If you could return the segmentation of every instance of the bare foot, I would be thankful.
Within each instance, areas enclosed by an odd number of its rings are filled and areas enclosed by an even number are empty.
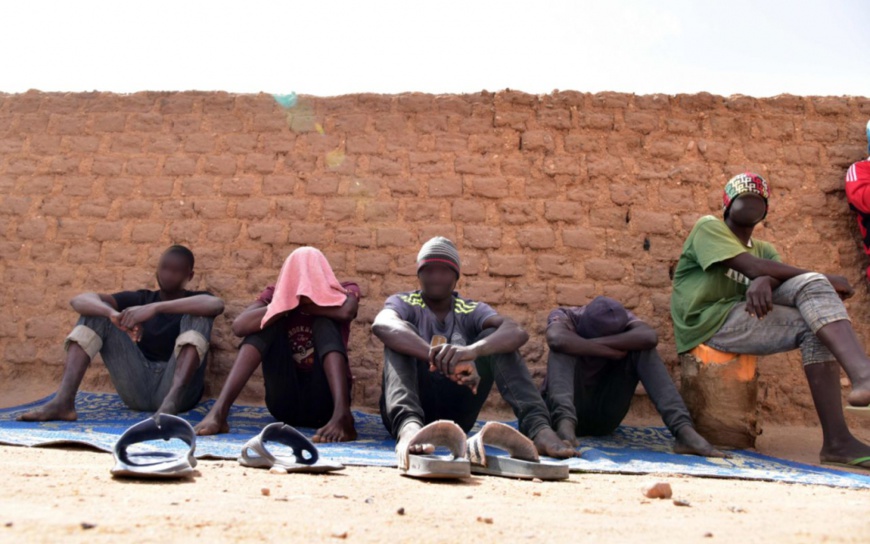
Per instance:
[[[847,398],[848,403],[852,406],[861,407],[870,406],[870,389],[857,388],[853,383],[853,387]]]
[[[226,419],[217,417],[210,412],[203,420],[194,427],[195,432],[197,435],[204,436],[227,433],[231,430]]]
[[[567,419],[562,419],[556,426],[556,434],[569,446],[575,448],[580,446],[580,442],[576,435],[576,423]]]
[[[685,425],[676,432],[676,439],[673,449],[675,453],[701,456],[708,457],[727,458],[729,456],[714,447],[705,439],[690,425]]]
[[[538,432],[534,439],[534,443],[540,455],[550,456],[556,458],[569,458],[579,455],[573,448],[567,445],[553,429],[547,427]]]
[[[354,424],[354,419],[350,411],[332,417],[328,423],[316,431],[315,435],[313,436],[312,441],[316,443],[343,442],[352,441],[357,438],[357,434]]]
[[[399,432],[397,440],[396,449],[397,453],[404,451],[405,445],[422,429],[422,425],[416,422],[409,422],[404,425]],[[408,453],[413,454],[433,454],[436,448],[433,444],[416,444],[408,447]]]
[[[77,421],[77,413],[73,403],[60,402],[56,397],[44,405],[22,414],[16,418],[20,421],[52,421],[56,420],[65,421]]]

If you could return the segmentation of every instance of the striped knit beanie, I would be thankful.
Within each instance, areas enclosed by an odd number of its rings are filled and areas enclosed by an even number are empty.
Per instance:
[[[452,241],[444,237],[436,236],[424,243],[419,252],[417,258],[417,273],[427,264],[440,263],[449,266],[459,277],[460,273],[460,258],[457,249]]]
[[[728,181],[723,192],[723,207],[726,217],[731,204],[734,200],[741,195],[749,193],[756,194],[762,197],[767,205],[770,194],[768,183],[760,176],[751,172],[747,172],[733,177]]]

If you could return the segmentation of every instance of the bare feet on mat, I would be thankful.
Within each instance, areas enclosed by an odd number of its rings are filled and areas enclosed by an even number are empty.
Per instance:
[[[729,456],[713,446],[705,439],[690,425],[685,425],[676,432],[676,439],[673,449],[675,453],[701,456],[708,457],[727,458]]]
[[[205,436],[225,433],[229,432],[230,428],[226,419],[214,415],[210,412],[203,420],[194,427],[195,433],[201,436]]]
[[[315,435],[313,436],[312,441],[316,443],[343,442],[352,441],[357,438],[357,434],[354,424],[354,419],[350,411],[335,416],[325,425],[316,431]]]
[[[23,421],[53,421],[57,420],[64,421],[77,421],[77,414],[73,403],[60,402],[56,397],[44,405],[24,413],[18,416],[16,420]]]
[[[538,432],[533,441],[537,449],[539,454],[556,458],[570,458],[578,455],[574,448],[567,445],[553,429],[547,427]]]
[[[579,447],[580,442],[576,435],[576,425],[573,421],[566,419],[562,419],[556,426],[556,433],[564,443],[573,448]]]

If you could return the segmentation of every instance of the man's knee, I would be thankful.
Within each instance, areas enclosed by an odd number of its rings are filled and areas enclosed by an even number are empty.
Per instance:
[[[103,337],[112,325],[111,321],[107,317],[97,316],[81,316],[76,325],[66,338],[64,344],[64,350],[68,350],[72,342],[76,344],[92,359],[102,349],[103,343]]]
[[[214,320],[214,317],[198,316],[186,314],[182,317],[180,324],[180,331],[182,334],[189,331],[196,331],[202,336],[207,339],[210,338]]]

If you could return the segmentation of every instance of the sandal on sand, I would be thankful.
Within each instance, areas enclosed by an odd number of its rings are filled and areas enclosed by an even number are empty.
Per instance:
[[[125,431],[116,443],[113,449],[115,464],[110,473],[116,477],[161,478],[185,478],[193,475],[197,462],[194,456],[196,436],[193,427],[183,419],[173,415],[161,414],[154,418],[149,418],[132,426]],[[132,453],[127,451],[128,446],[152,440],[162,439],[168,441],[176,437],[189,445],[187,454],[156,450]]]
[[[465,459],[466,449],[466,435],[455,422],[444,420],[438,420],[427,425],[418,431],[402,449],[397,451],[398,466],[402,475],[411,477],[429,479],[457,479],[470,477],[470,470],[469,461]],[[431,444],[437,447],[441,446],[449,449],[452,455],[418,454],[409,453],[410,447],[419,444]]]
[[[861,469],[870,470],[870,465],[864,465],[864,463],[870,463],[870,456],[866,456],[864,457],[856,458],[844,463],[843,462],[825,461],[820,462],[823,465],[834,466],[857,469]]]
[[[537,449],[531,440],[512,427],[499,422],[487,422],[480,431],[468,440],[468,457],[470,461],[472,473],[522,479],[562,480],[569,478],[569,468],[567,464],[541,463]],[[485,446],[490,446],[507,451],[508,456],[486,455]]]
[[[266,426],[259,434],[248,441],[242,449],[241,456],[237,459],[241,465],[253,468],[266,468],[279,467],[284,468],[287,472],[302,473],[321,473],[340,470],[345,468],[342,464],[322,459],[313,443],[293,427],[280,422],[276,422]],[[291,448],[293,457],[274,455],[268,451],[265,445],[268,441],[282,444]]]

